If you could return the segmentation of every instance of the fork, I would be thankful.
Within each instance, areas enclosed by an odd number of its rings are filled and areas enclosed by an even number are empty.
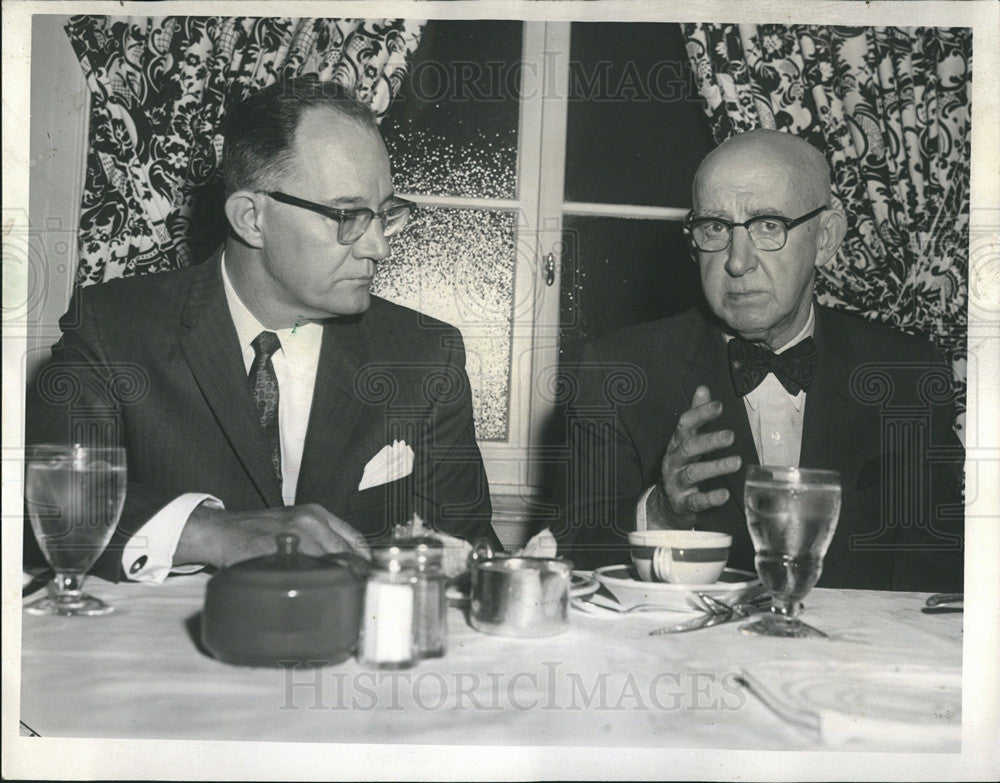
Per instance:
[[[710,614],[731,614],[737,617],[745,617],[767,607],[770,603],[770,594],[764,593],[751,597],[749,591],[736,602],[730,605],[709,594],[701,593],[695,593],[698,598],[709,610]]]
[[[695,593],[696,597],[705,605],[708,610],[707,614],[678,623],[657,628],[649,632],[649,636],[656,636],[697,630],[711,627],[747,617],[751,614],[764,608],[761,604],[769,604],[770,598],[767,592],[753,596],[752,588],[747,590],[740,601],[730,605],[706,593]]]
[[[745,618],[757,611],[764,609],[770,602],[770,596],[758,596],[753,600],[748,602],[742,601],[730,607],[723,602],[709,595],[697,594],[707,604],[716,605],[724,611],[714,613],[710,616],[721,618],[701,627],[707,627],[732,620]],[[668,633],[696,629],[678,626],[665,629],[656,629],[660,633]],[[802,624],[823,638],[830,638],[828,634],[810,625],[804,623]],[[766,597],[767,601],[761,602]]]

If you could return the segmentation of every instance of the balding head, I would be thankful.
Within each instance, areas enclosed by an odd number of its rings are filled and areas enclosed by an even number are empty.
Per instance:
[[[773,349],[780,348],[803,329],[811,313],[815,268],[832,260],[843,238],[846,225],[843,213],[830,207],[830,170],[822,154],[803,140],[785,133],[760,129],[734,137],[709,154],[697,171],[693,191],[692,238],[712,236],[726,241],[728,228],[728,247],[716,242],[717,249],[697,251],[704,293],[711,309],[732,331],[749,339],[767,343]]]
[[[807,142],[791,134],[772,130],[760,129],[741,134],[730,138],[706,156],[699,167],[694,179],[693,189],[694,203],[697,209],[700,184],[708,177],[720,171],[738,169],[751,163],[771,168],[775,177],[783,176],[788,178],[804,204],[808,203],[811,208],[830,204],[831,182],[829,165],[821,152]]]

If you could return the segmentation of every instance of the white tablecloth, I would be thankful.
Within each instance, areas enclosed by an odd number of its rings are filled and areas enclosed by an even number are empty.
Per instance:
[[[353,660],[322,669],[292,671],[230,667],[202,654],[194,642],[207,577],[199,575],[171,579],[162,587],[88,580],[88,589],[116,606],[117,612],[102,618],[53,618],[22,615],[21,721],[41,736],[129,738],[225,739],[418,744],[509,745],[513,744],[700,748],[813,749],[828,747],[820,734],[782,720],[736,681],[744,667],[786,663],[820,676],[843,664],[908,662],[945,676],[961,667],[962,614],[922,614],[924,594],[817,589],[806,599],[806,620],[835,637],[831,640],[782,640],[744,636],[735,622],[688,634],[650,637],[648,631],[679,616],[662,613],[607,617],[572,612],[570,629],[560,636],[536,640],[509,639],[480,634],[471,629],[458,609],[451,609],[448,654],[399,673],[374,672]],[[848,747],[867,750],[889,747],[875,735]]]

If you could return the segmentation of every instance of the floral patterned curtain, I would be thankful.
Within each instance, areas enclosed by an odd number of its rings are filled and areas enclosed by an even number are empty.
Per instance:
[[[969,219],[971,30],[966,28],[857,28],[817,26],[684,24],[687,51],[717,144],[737,133],[759,127],[774,128],[800,136],[824,152],[833,172],[833,196],[843,204],[848,218],[848,233],[836,263],[823,268],[818,279],[818,297],[822,303],[886,322],[904,330],[926,334],[951,358],[959,390],[960,411],[965,399]]]
[[[80,257],[76,283],[84,285],[118,277],[181,267],[202,259],[221,238],[221,187],[216,176],[223,140],[219,130],[225,104],[287,77],[316,72],[321,80],[337,80],[371,105],[380,118],[406,75],[408,56],[418,47],[422,21],[396,20],[217,17],[130,17],[76,16],[65,27],[83,69],[91,96],[90,144],[79,234]]]

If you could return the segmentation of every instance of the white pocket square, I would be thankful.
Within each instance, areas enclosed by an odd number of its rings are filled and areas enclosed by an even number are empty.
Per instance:
[[[412,448],[403,441],[396,440],[391,445],[387,445],[378,452],[368,463],[365,468],[357,491],[361,491],[402,478],[410,474],[413,470],[414,454]]]

